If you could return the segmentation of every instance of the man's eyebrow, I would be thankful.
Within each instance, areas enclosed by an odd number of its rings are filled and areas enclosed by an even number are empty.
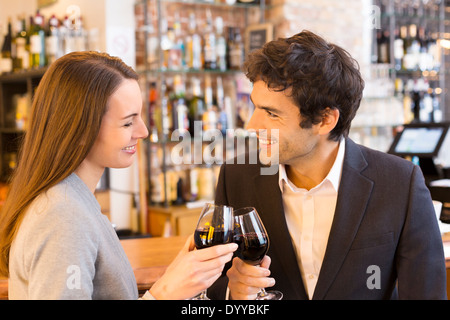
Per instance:
[[[280,109],[269,106],[259,105],[255,104],[251,96],[250,95],[250,99],[255,107],[256,108],[262,109],[268,111],[272,113],[280,114],[284,113]]]
[[[133,113],[133,114],[128,115],[122,118],[122,120],[123,120],[137,116],[139,115],[137,113]]]

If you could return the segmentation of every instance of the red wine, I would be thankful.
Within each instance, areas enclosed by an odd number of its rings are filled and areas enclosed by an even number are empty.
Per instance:
[[[236,236],[234,240],[239,246],[239,248],[237,251],[237,255],[243,260],[248,262],[259,263],[263,258],[267,252],[269,246],[269,242],[265,234],[259,233],[247,233],[243,235],[241,234]]]
[[[230,243],[232,239],[232,232],[225,232],[222,230],[216,230],[209,228],[207,229],[199,229],[195,230],[194,235],[194,241],[197,249],[202,249],[204,248],[222,244]]]

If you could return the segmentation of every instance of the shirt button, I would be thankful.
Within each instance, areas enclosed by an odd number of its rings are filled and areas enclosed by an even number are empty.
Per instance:
[[[312,274],[310,274],[309,277],[309,279],[314,279],[315,276]]]

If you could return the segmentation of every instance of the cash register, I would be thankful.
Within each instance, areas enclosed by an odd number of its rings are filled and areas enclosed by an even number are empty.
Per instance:
[[[388,152],[395,155],[408,159],[419,165],[424,175],[426,183],[430,191],[433,200],[443,203],[442,212],[440,218],[442,222],[450,223],[450,131],[449,129],[450,123],[412,123],[403,126],[403,129],[396,135],[392,144]]]

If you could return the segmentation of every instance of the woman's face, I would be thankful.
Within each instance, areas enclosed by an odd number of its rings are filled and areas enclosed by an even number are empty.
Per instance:
[[[125,79],[115,92],[109,99],[106,112],[103,118],[98,136],[92,148],[84,162],[87,162],[92,169],[99,169],[103,170],[107,167],[112,168],[123,168],[128,167],[132,164],[137,145],[138,140],[148,137],[148,130],[141,117],[142,107],[142,98],[140,89],[137,80]]]

